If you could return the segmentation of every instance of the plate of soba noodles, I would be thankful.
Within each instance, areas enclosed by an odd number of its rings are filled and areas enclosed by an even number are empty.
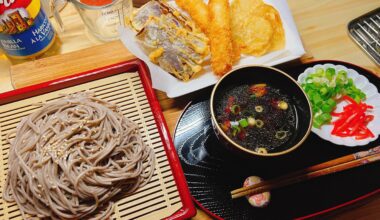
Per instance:
[[[165,153],[173,151],[174,147],[166,129],[166,125],[150,84],[149,73],[142,61],[133,60],[119,64],[29,87],[0,94],[1,142],[1,172],[0,188],[3,194],[0,202],[10,208],[0,210],[2,218],[45,219],[136,219],[143,218],[148,219],[153,217],[179,219],[188,218],[194,215],[195,211],[176,155]]]

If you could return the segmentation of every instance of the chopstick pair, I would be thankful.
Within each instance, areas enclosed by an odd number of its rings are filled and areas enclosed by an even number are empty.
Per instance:
[[[334,173],[357,167],[380,160],[380,146],[379,146],[366,151],[363,151],[348,155],[335,159],[319,164],[297,171],[291,173],[271,180],[264,181],[252,186],[244,187],[231,191],[231,195],[232,199],[239,198],[248,195],[261,193],[285,186],[300,182],[307,180]]]

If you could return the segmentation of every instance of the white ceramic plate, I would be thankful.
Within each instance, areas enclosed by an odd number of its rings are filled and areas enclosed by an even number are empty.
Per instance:
[[[220,79],[212,73],[210,66],[205,66],[203,71],[187,82],[179,80],[168,73],[161,68],[150,61],[148,57],[143,51],[135,40],[136,33],[131,29],[124,27],[120,27],[119,30],[121,40],[127,49],[137,57],[144,61],[149,67],[151,75],[153,88],[166,92],[168,97],[172,98],[184,95],[201,89],[215,84]],[[243,56],[238,63],[234,65],[234,69],[238,68],[242,66],[256,64],[272,66],[299,58],[305,53],[300,37],[290,10],[286,1],[264,0],[267,3],[275,7],[278,11],[282,19],[286,40],[285,48],[282,50],[269,53],[261,57]],[[175,8],[175,2],[172,0],[168,2]]]
[[[374,120],[368,124],[368,128],[371,130],[375,137],[362,140],[357,140],[353,137],[339,137],[331,134],[333,126],[329,124],[323,126],[319,129],[313,127],[312,131],[320,137],[335,144],[348,146],[351,147],[360,146],[368,144],[368,143],[377,139],[380,133],[380,95],[377,89],[365,76],[361,75],[356,71],[352,69],[349,69],[341,65],[325,64],[323,65],[319,64],[312,67],[308,68],[298,77],[298,81],[301,85],[309,74],[314,73],[317,68],[322,68],[326,70],[328,68],[333,68],[337,71],[342,70],[346,70],[348,78],[352,78],[356,87],[362,90],[366,95],[366,100],[364,100],[365,103],[374,107],[374,109],[366,113],[374,115]],[[343,101],[337,104],[336,112],[341,112],[344,106],[348,104],[347,102]],[[333,117],[332,121],[336,120],[336,117]]]

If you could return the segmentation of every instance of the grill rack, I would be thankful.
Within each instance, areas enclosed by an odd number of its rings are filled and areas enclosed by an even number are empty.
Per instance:
[[[380,66],[380,8],[378,8],[361,16],[349,22],[348,27],[350,37],[355,41],[378,66]]]

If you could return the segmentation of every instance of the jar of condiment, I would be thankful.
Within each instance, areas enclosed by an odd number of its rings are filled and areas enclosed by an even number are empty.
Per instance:
[[[131,12],[133,8],[132,4],[132,0],[70,0],[74,5],[82,19],[89,32],[99,39],[103,41],[109,41],[114,40],[119,38],[118,29],[119,26],[124,26],[125,19]]]
[[[0,0],[0,47],[6,54],[6,55],[12,59],[32,59],[41,55],[46,52],[55,44],[57,36],[48,18],[42,9],[40,0]]]

